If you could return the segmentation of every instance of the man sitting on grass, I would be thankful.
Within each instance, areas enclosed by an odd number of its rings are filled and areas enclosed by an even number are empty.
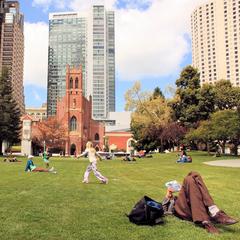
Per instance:
[[[54,170],[53,166],[51,169],[46,169],[38,167],[35,166],[32,159],[34,158],[32,157],[34,156],[30,155],[29,154],[27,164],[25,170],[26,172],[30,171],[31,172],[46,172],[53,173],[58,173],[55,171]]]
[[[216,206],[210,194],[199,173],[195,172],[190,172],[184,179],[181,189],[177,198],[173,196],[174,189],[168,188],[166,197],[163,201],[163,205],[164,211],[167,214],[171,213],[180,218],[184,220],[192,221],[197,224],[203,227],[210,233],[218,234],[219,233],[218,229],[214,226],[215,222],[217,224],[230,225],[237,223],[238,221],[230,217]]]

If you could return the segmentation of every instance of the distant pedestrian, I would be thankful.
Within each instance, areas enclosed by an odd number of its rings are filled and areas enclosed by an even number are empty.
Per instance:
[[[43,160],[46,165],[46,168],[49,168],[49,165],[50,163],[48,154],[45,150],[43,153]]]
[[[106,184],[108,183],[108,179],[101,174],[97,169],[97,159],[98,157],[101,161],[101,157],[96,151],[94,147],[93,149],[93,143],[89,141],[90,142],[87,142],[85,151],[78,157],[86,156],[87,155],[90,162],[90,163],[87,168],[85,172],[84,177],[83,183],[87,183],[90,181],[88,180],[90,172],[93,171],[94,175],[103,183]]]

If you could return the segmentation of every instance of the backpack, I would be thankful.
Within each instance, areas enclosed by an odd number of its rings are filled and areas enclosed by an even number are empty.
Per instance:
[[[163,222],[162,217],[164,213],[163,208],[161,203],[159,203],[152,199],[146,196],[144,196],[140,201],[136,203],[136,204],[132,210],[127,216],[129,219],[129,221],[138,225],[148,225],[152,226],[158,224],[162,224]]]

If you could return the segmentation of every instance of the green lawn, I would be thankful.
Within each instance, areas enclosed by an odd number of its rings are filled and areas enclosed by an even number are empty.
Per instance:
[[[98,166],[103,175],[109,177],[109,185],[100,184],[92,174],[89,184],[82,184],[83,174],[88,163],[87,159],[80,160],[51,158],[51,164],[58,170],[58,174],[24,172],[26,159],[21,163],[3,163],[0,157],[0,240],[27,240],[31,239],[38,240],[74,240],[81,239],[100,240],[104,239],[111,240],[146,240],[175,239],[179,240],[194,239],[229,239],[233,240],[240,239],[240,223],[232,226],[224,227],[218,226],[221,232],[219,236],[210,235],[203,229],[195,226],[189,222],[182,221],[172,216],[164,217],[165,224],[161,226],[150,227],[131,224],[125,214],[129,212],[133,206],[143,195],[147,195],[159,201],[164,197],[165,189],[164,183],[170,180],[177,180],[182,183],[183,178],[188,172],[193,170],[201,173],[217,205],[235,218],[240,219],[240,179],[239,175],[240,169],[227,168],[207,166],[202,162],[210,160],[219,160],[200,152],[191,154],[193,159],[193,164],[176,164],[176,154],[157,154],[151,159],[141,159],[134,163],[129,163],[116,160],[99,162]],[[38,166],[43,166],[43,162],[39,158],[34,160]]]

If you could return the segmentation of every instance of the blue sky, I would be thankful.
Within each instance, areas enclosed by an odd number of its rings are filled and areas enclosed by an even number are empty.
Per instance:
[[[205,0],[197,0],[193,5],[192,0],[185,0],[181,3],[177,0],[170,0],[176,3],[176,8],[172,10],[169,0],[106,0],[107,4],[112,3],[116,12],[116,21],[115,25],[116,29],[116,111],[124,111],[124,94],[134,83],[137,80],[141,81],[142,89],[151,91],[158,86],[165,92],[165,88],[169,85],[174,85],[181,69],[185,66],[191,63],[191,47],[190,32],[189,28],[190,24],[190,12],[186,15],[186,7],[191,10],[198,4]],[[39,107],[44,102],[46,102],[47,90],[47,81],[46,77],[47,65],[46,61],[47,51],[47,47],[41,49],[34,49],[30,46],[31,40],[25,47],[26,72],[24,82],[26,107],[32,106]],[[20,0],[21,10],[24,13],[27,32],[25,36],[27,40],[30,38],[34,39],[36,28],[34,24],[41,24],[41,29],[45,29],[45,43],[47,36],[48,14],[52,12],[79,10],[90,2],[87,0]],[[44,54],[44,63],[41,56],[35,58],[35,50],[37,50]],[[35,40],[40,42],[39,48],[41,48],[42,35]],[[166,13],[167,8],[171,9],[172,16]],[[42,71],[45,73],[41,76],[41,80],[37,80]],[[54,4],[58,1],[61,1],[62,5]],[[35,66],[38,71],[31,71]]]

